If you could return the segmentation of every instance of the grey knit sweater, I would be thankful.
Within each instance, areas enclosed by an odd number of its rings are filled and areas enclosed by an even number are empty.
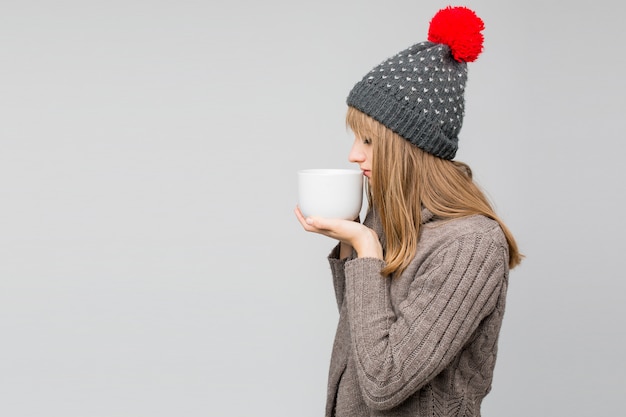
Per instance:
[[[407,416],[480,416],[481,401],[490,390],[497,351],[497,341],[503,317],[508,279],[508,247],[504,235],[497,222],[479,215],[453,220],[440,220],[424,209],[422,230],[415,259],[400,277],[384,278],[379,274],[385,262],[372,258],[358,258],[338,259],[339,247],[335,247],[329,257],[340,317],[332,353],[329,376],[326,417]],[[376,231],[384,243],[381,224],[375,213],[370,212],[363,223]]]

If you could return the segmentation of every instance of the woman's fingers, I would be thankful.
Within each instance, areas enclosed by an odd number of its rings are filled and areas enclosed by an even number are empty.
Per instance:
[[[310,224],[311,220],[304,217],[304,216],[298,206],[294,211],[298,220],[306,231],[314,232],[315,228]]]
[[[330,219],[315,217],[304,217],[298,206],[294,211],[300,223],[306,231],[319,233],[342,240],[341,237],[345,237],[346,232],[345,223],[352,224],[352,223],[360,225],[360,224],[339,219]]]
[[[305,217],[297,206],[295,212],[300,223],[306,231],[321,234],[331,238],[336,239],[354,248],[359,256],[376,257],[382,259],[382,248],[380,242],[376,233],[371,229],[358,222],[348,220],[313,217]]]

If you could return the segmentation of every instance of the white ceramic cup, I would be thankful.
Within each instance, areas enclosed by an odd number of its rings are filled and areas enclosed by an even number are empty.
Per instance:
[[[298,171],[298,204],[300,209],[305,217],[312,216],[353,220],[359,215],[363,202],[363,175],[361,170],[339,169],[307,169]]]

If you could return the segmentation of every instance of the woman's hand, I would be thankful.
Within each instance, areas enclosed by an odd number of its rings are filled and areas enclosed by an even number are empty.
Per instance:
[[[344,244],[349,245],[356,250],[358,257],[369,257],[383,259],[383,251],[378,237],[375,231],[357,222],[353,221],[338,219],[330,219],[315,217],[309,217],[305,218],[297,206],[295,210],[296,216],[303,227],[306,231],[321,234],[339,240]]]

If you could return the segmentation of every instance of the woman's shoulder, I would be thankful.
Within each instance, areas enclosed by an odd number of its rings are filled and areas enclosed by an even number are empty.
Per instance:
[[[422,225],[415,256],[403,276],[411,282],[418,276],[423,275],[427,271],[445,264],[451,267],[465,268],[468,264],[478,259],[482,261],[488,260],[493,265],[501,265],[504,271],[508,262],[508,247],[505,235],[497,221],[482,215],[471,215],[457,218],[441,218],[433,216]]]
[[[407,276],[419,275],[431,268],[446,263],[460,267],[473,260],[479,259],[487,260],[494,265],[502,265],[505,270],[508,263],[508,247],[505,235],[497,221],[482,215],[472,215],[456,218],[439,218],[434,216],[427,222],[422,225],[418,242],[416,254],[407,271]]]
[[[487,239],[500,246],[507,246],[506,238],[498,222],[486,216],[478,214],[456,218],[440,218],[435,216],[428,222],[423,225],[420,240],[422,243],[436,246],[440,246],[472,236],[483,239]]]

